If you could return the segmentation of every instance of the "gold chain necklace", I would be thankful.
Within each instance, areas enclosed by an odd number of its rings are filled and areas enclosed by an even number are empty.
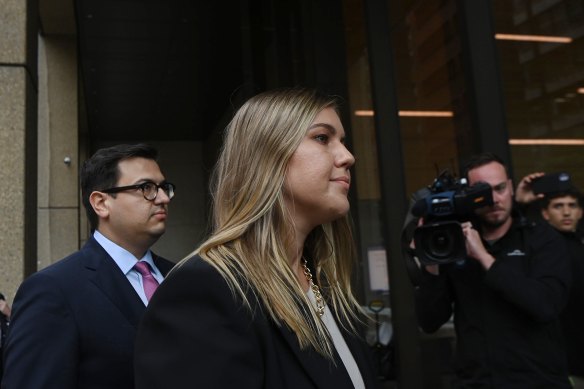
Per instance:
[[[319,287],[313,281],[313,277],[311,272],[307,265],[307,261],[305,258],[301,258],[302,266],[307,280],[314,294],[316,302],[316,310],[319,317],[321,317],[324,315],[325,307],[324,300],[320,291]]]

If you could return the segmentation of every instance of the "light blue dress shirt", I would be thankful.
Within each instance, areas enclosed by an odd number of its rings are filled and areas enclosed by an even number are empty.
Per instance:
[[[156,280],[160,283],[163,281],[164,277],[154,263],[150,249],[146,253],[142,258],[138,259],[128,251],[110,240],[98,231],[96,229],[93,236],[96,240],[112,258],[121,270],[137,293],[145,305],[148,305],[148,301],[145,294],[141,274],[133,268],[137,261],[145,261],[150,265],[152,274]]]

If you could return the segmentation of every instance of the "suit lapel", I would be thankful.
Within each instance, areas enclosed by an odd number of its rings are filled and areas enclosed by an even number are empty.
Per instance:
[[[136,292],[126,277],[106,251],[92,238],[91,238],[82,249],[84,265],[89,281],[94,284],[134,327],[137,327],[140,319],[145,310],[145,306]]]
[[[300,364],[314,383],[316,387],[321,388],[341,389],[346,388],[353,388],[352,383],[344,367],[343,363],[335,352],[336,367],[329,361],[310,347],[304,350],[300,349],[296,335],[285,325],[279,326],[274,324],[282,335]]]
[[[168,273],[174,266],[175,265],[174,263],[163,258],[153,253],[152,254],[153,260],[156,266],[165,278]]]

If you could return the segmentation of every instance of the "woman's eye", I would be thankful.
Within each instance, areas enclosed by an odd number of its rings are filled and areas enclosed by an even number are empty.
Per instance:
[[[322,143],[327,143],[329,139],[329,136],[325,134],[319,134],[314,137],[315,140]]]

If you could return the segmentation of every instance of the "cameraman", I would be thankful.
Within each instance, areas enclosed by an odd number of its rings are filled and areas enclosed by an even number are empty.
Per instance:
[[[572,272],[572,286],[568,303],[560,316],[566,347],[568,366],[568,370],[571,376],[574,388],[584,388],[584,313],[582,309],[584,305],[584,236],[577,228],[583,214],[582,203],[582,195],[580,191],[569,183],[569,187],[565,188],[561,185],[552,186],[542,193],[536,195],[533,191],[532,183],[544,175],[544,173],[533,173],[524,177],[517,187],[515,199],[520,205],[531,206],[537,205],[542,217],[563,236],[567,244],[571,262]]]
[[[570,269],[565,244],[560,235],[545,223],[530,224],[513,212],[513,187],[505,166],[501,159],[489,152],[472,158],[464,168],[464,175],[471,186],[484,181],[492,187],[493,204],[475,210],[476,221],[463,223],[462,228],[466,243],[467,259],[442,265],[432,265],[424,268],[423,280],[416,290],[416,307],[420,326],[426,332],[435,332],[454,315],[454,324],[457,337],[456,366],[456,387],[497,388],[570,388],[566,366],[558,317],[567,300],[570,281]]]

